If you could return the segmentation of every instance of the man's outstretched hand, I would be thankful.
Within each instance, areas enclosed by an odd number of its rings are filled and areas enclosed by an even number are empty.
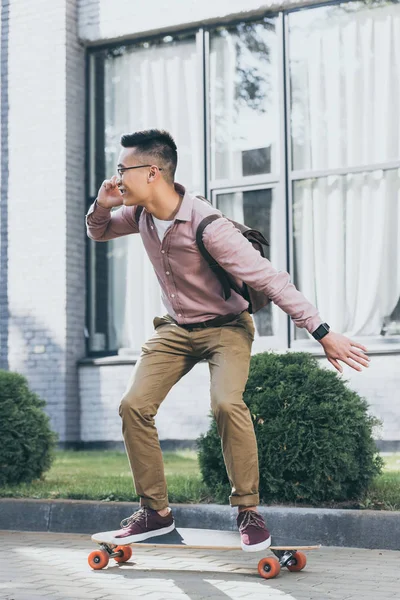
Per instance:
[[[362,371],[362,366],[368,367],[370,359],[365,353],[367,349],[365,346],[353,341],[341,334],[331,331],[321,339],[320,343],[323,347],[329,362],[341,373],[343,372],[343,368],[338,361],[341,361],[357,371]]]

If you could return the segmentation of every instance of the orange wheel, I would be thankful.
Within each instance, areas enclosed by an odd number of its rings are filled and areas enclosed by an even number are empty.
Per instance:
[[[296,561],[295,564],[287,566],[288,570],[293,572],[300,571],[305,567],[307,563],[307,559],[305,554],[301,552],[296,552],[293,556],[292,560]]]
[[[116,562],[121,563],[127,562],[131,557],[132,555],[132,548],[129,546],[124,545],[126,546],[117,546],[114,551],[115,552],[122,552],[122,555],[114,558]]]
[[[260,576],[266,579],[270,579],[275,577],[279,574],[280,570],[280,565],[279,561],[275,558],[264,558],[259,561],[258,566],[258,572]]]
[[[97,550],[90,553],[88,557],[88,563],[91,568],[95,570],[100,570],[107,566],[109,562],[109,557],[108,553],[104,550]]]

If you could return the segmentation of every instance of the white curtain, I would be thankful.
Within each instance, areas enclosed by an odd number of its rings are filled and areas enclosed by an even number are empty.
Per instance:
[[[399,83],[400,61],[400,6],[391,5],[347,14],[340,10],[324,9],[330,18],[312,29],[306,37],[294,28],[293,52],[302,38],[301,56],[293,64],[293,97],[294,169],[326,169],[398,160],[400,156]],[[400,170],[393,169],[297,181],[294,186],[294,241],[296,260],[296,282],[305,295],[318,306],[322,316],[336,330],[351,335],[379,336],[384,323],[399,302],[400,294]]]
[[[176,179],[190,190],[201,192],[203,187],[202,142],[202,99],[198,91],[199,74],[194,38],[177,43],[132,49],[119,56],[107,59],[105,83],[106,89],[106,148],[107,176],[114,174],[120,149],[119,141],[121,134],[152,128],[166,129],[173,135],[178,147],[178,167]],[[110,346],[118,348],[128,348],[138,353],[142,344],[151,334],[153,317],[164,313],[159,285],[150,262],[144,250],[140,235],[132,235],[109,242],[108,266],[109,270],[108,287]]]
[[[400,172],[396,170],[338,177],[320,178],[314,182],[304,181],[296,183],[294,215],[296,267],[296,283],[305,295],[318,306],[322,317],[328,321],[335,330],[351,335],[363,335],[376,336],[380,334],[385,320],[394,310],[400,297]]]

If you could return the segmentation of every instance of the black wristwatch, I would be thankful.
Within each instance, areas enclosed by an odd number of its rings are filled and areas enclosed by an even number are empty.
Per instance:
[[[326,323],[322,323],[312,334],[312,335],[315,339],[319,341],[320,340],[329,333],[330,329],[330,326]]]

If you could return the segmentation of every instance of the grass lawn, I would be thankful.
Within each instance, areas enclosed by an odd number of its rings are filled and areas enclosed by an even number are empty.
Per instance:
[[[132,477],[128,461],[125,453],[114,451],[57,451],[53,465],[41,480],[37,480],[30,484],[4,487],[0,489],[0,497],[61,498],[112,501],[134,501],[139,500],[133,490]],[[170,503],[195,503],[207,501],[207,492],[201,480],[196,453],[192,451],[164,452],[164,460]]]
[[[132,479],[128,461],[125,453],[113,451],[57,451],[55,460],[52,467],[41,479],[28,484],[0,488],[0,497],[22,497],[47,499],[62,498],[110,501],[134,501],[138,499],[133,490]],[[164,460],[170,503],[202,503],[213,501],[201,480],[197,456],[194,451],[164,452]],[[361,503],[361,508],[367,508],[391,510],[400,510],[400,453],[384,457],[385,463],[384,472],[374,481],[368,493]]]
[[[376,509],[379,508],[386,510],[400,510],[400,453],[383,456],[385,463],[384,472],[378,477],[374,481],[363,503],[363,507]]]

